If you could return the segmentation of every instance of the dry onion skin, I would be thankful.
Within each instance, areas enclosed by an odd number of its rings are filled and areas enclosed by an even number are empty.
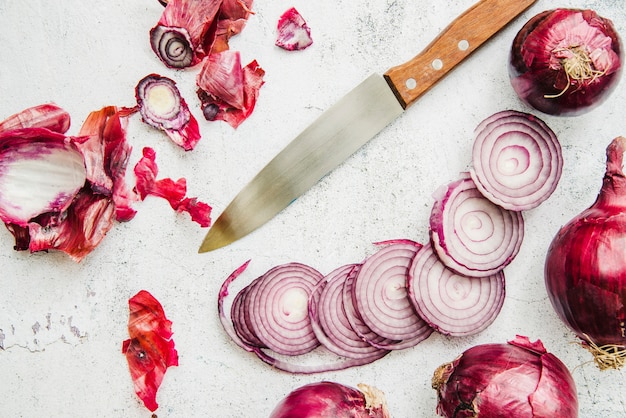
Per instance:
[[[495,274],[511,262],[518,253],[522,243],[524,232],[523,216],[520,212],[507,210],[495,204],[482,195],[468,173],[463,173],[460,178],[438,189],[434,194],[435,199],[430,218],[431,242],[440,260],[449,268],[463,275],[475,277],[483,277]]]
[[[620,38],[611,20],[600,16],[593,10],[559,8],[545,11],[531,18],[516,35],[511,48],[509,63],[509,73],[513,88],[522,101],[532,107],[546,114],[566,116],[575,116],[588,112],[605,101],[618,84],[622,69],[622,48]]]
[[[277,24],[277,31],[278,33],[275,45],[288,51],[304,50],[314,43],[313,42],[310,29],[302,16],[296,9],[292,7],[286,11],[281,15]]]
[[[623,257],[626,252],[626,179],[623,169],[623,157],[626,150],[626,137],[617,137],[608,146],[606,152],[606,170],[601,189],[595,202],[560,229],[554,238],[548,250],[545,263],[545,283],[551,303],[559,317],[578,337],[594,356],[595,362],[600,369],[622,368],[626,360],[626,330],[624,314],[624,301],[626,297],[626,264]]]
[[[496,204],[506,209],[519,211],[533,209],[549,198],[556,188],[561,177],[563,162],[561,146],[555,134],[544,121],[531,114],[512,110],[506,110],[492,115],[481,122],[474,131],[475,138],[472,151],[472,169],[470,173],[477,187],[483,195]]]

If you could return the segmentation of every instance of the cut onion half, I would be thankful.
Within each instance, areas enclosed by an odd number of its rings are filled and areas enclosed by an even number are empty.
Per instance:
[[[468,173],[463,173],[459,179],[439,188],[434,194],[435,202],[430,215],[431,242],[438,256],[445,265],[458,273],[473,277],[484,277],[492,275],[501,270],[513,260],[519,251],[524,236],[524,225],[522,212],[507,210],[493,203],[481,193]]]
[[[321,281],[313,292],[309,301],[309,314],[314,332],[324,347],[335,354],[349,358],[364,359],[369,363],[386,355],[389,351],[372,346],[360,337],[351,326],[345,311],[343,301],[343,287],[346,280],[355,268],[358,268],[359,264],[350,264],[339,267],[330,273]]]
[[[482,121],[476,128],[472,156],[472,166],[471,175],[481,193],[491,201],[507,209],[519,211],[535,208],[549,197],[555,189],[562,173],[563,161],[561,146],[554,132],[540,119],[530,114],[512,110],[507,110],[495,114]]]
[[[76,195],[86,182],[86,172],[84,158],[70,139],[62,134],[43,128],[25,128],[0,132],[0,218],[6,223],[12,223],[25,228],[33,217],[45,213],[59,213],[68,208]]]
[[[440,260],[430,245],[425,245],[415,256],[409,270],[408,289],[410,298],[420,316],[426,320],[434,329],[443,334],[457,337],[473,335],[482,331],[493,322],[501,310],[505,297],[505,284],[504,273],[500,271],[490,276],[477,278],[461,275],[447,268]]]
[[[365,324],[379,336],[392,340],[408,342],[401,348],[407,348],[424,340],[432,333],[432,329],[415,311],[408,297],[406,286],[408,271],[411,261],[421,244],[410,242],[405,243],[395,243],[382,248],[367,258],[363,263],[354,282],[353,292],[355,296],[356,308]]]

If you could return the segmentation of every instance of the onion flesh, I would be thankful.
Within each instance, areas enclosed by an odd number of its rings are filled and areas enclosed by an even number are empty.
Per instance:
[[[178,88],[173,80],[156,74],[149,74],[137,83],[135,90],[138,108],[144,122],[157,129],[164,131],[172,141],[187,151],[192,150],[200,140],[201,136],[197,120],[190,111],[186,102],[182,97]]]
[[[475,130],[475,138],[472,154],[472,169],[470,173],[477,187],[483,195],[496,204],[506,209],[519,211],[533,209],[546,200],[556,188],[562,172],[563,162],[561,146],[555,134],[542,120],[531,114],[510,110],[495,113],[482,121]]]
[[[430,218],[431,242],[441,261],[449,268],[463,275],[475,277],[491,276],[501,270],[512,261],[519,251],[525,230],[521,212],[507,210],[493,203],[483,196],[468,173],[462,173],[461,177],[445,186],[440,187],[434,194],[435,199]]]
[[[430,245],[426,245],[416,253],[409,270],[408,284],[409,296],[420,317],[424,318],[430,325],[441,334],[455,336],[467,336],[475,334],[487,328],[495,319],[501,310],[505,297],[505,282],[504,273],[500,271],[490,276],[476,278],[460,275],[444,266]]]
[[[375,388],[364,384],[357,385],[358,389],[330,381],[322,381],[301,386],[290,393],[276,405],[269,418],[390,418],[383,392]]]
[[[301,14],[293,7],[283,13],[280,17],[277,26],[278,35],[275,44],[281,48],[290,51],[307,49],[313,42],[310,29]]]
[[[507,344],[485,344],[471,347],[450,363],[443,364],[434,373],[432,384],[438,395],[437,413],[445,418],[462,417],[488,418],[493,417],[576,418],[578,414],[578,402],[575,383],[567,367],[555,356],[547,352],[540,340],[533,343],[526,337],[518,336]]]
[[[569,116],[579,115],[588,111],[602,103],[617,86],[622,70],[622,48],[619,36],[610,20],[602,17],[592,10],[558,8],[542,12],[529,20],[516,35],[510,52],[509,69],[512,86],[523,102],[536,109],[547,114]]]
[[[607,148],[606,170],[601,190],[595,202],[561,228],[554,238],[548,250],[545,263],[545,283],[551,303],[559,317],[583,341],[583,345],[591,351],[599,368],[621,368],[626,360],[626,330],[624,314],[624,301],[626,297],[626,265],[623,258],[626,253],[626,180],[623,170],[623,156],[626,149],[626,137],[616,137]]]

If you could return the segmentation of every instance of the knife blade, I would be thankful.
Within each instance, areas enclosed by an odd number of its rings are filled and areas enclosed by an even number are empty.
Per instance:
[[[420,53],[409,61],[391,68],[382,75],[375,74],[371,75],[323,113],[276,156],[245,186],[226,208],[209,230],[199,249],[200,253],[211,251],[227,245],[247,235],[274,217],[403,113],[406,109],[474,51],[537,0],[480,0],[453,21]]]

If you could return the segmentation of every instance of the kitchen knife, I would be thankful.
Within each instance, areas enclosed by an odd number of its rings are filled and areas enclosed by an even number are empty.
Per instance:
[[[290,143],[256,175],[248,185],[244,187],[222,213],[208,232],[199,249],[200,253],[214,250],[227,245],[248,234],[268,221],[340,164],[402,113],[409,106],[475,50],[537,0],[482,0],[475,4],[456,19],[446,28],[419,54],[405,63],[391,68],[382,76],[375,74],[365,80],[325,112]]]

